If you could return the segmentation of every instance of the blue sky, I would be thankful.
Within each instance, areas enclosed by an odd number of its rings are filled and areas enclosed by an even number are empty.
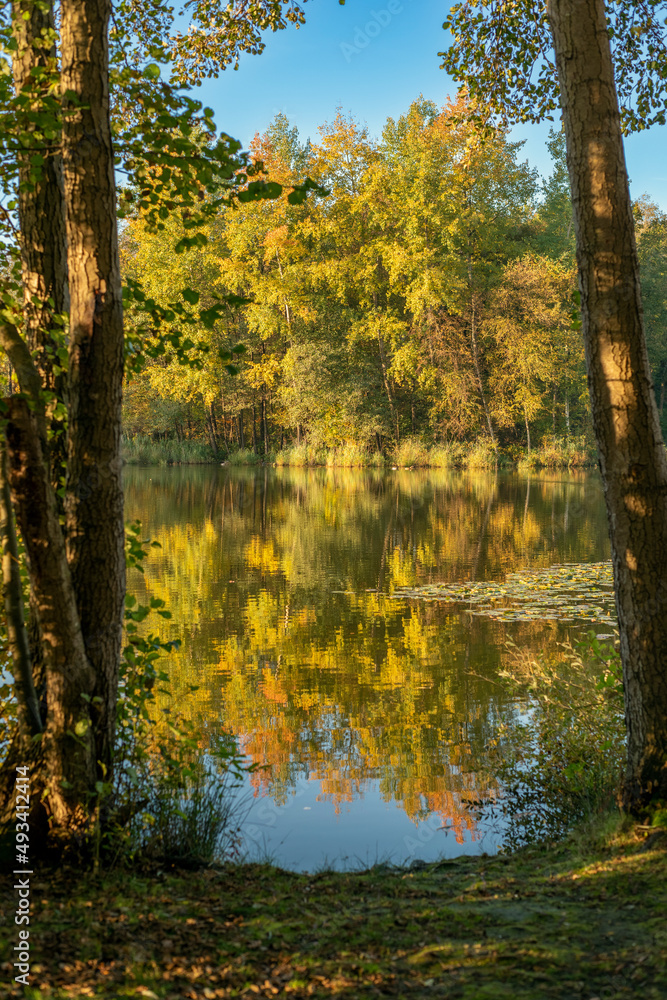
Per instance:
[[[256,131],[263,131],[277,112],[283,112],[297,125],[302,139],[318,137],[317,126],[333,118],[339,105],[369,127],[370,135],[379,136],[386,118],[399,116],[420,93],[439,104],[457,91],[454,83],[439,67],[438,51],[446,47],[448,36],[441,27],[450,4],[431,0],[349,0],[341,7],[336,0],[310,0],[305,6],[306,24],[297,31],[292,26],[277,34],[267,34],[264,54],[243,57],[238,71],[227,70],[216,80],[206,81],[194,95],[215,109],[218,126],[247,145]],[[633,198],[645,192],[667,211],[667,127],[659,127],[626,139],[626,154]],[[522,155],[544,175],[550,173],[550,160],[545,145],[549,126],[520,126],[513,131],[513,138],[526,140]]]

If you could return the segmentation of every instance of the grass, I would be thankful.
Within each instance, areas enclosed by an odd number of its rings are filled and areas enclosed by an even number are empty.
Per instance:
[[[255,465],[261,462],[262,456],[257,454],[253,450],[243,448],[230,453],[227,459],[228,464],[236,466],[240,466]]]
[[[275,457],[275,464],[278,466],[291,466],[300,467],[324,465],[326,461],[326,453],[322,450],[315,447],[307,442],[304,442],[299,445],[294,445],[283,449],[278,452]]]
[[[331,449],[308,444],[293,445],[265,457],[247,448],[231,451],[225,460],[231,465],[245,466],[271,462],[278,466],[307,467],[311,466],[384,468],[387,464],[405,467],[492,469],[498,464],[505,465],[515,462],[520,472],[528,472],[543,468],[582,468],[594,466],[596,461],[595,450],[582,437],[546,440],[529,454],[514,450],[511,455],[500,450],[497,456],[486,437],[473,442],[453,442],[429,445],[416,436],[402,439],[388,459],[380,453],[353,442]],[[224,456],[215,454],[206,442],[187,440],[155,440],[147,436],[123,437],[122,449],[124,462],[131,465],[219,464]]]
[[[161,466],[176,464],[212,464],[221,462],[221,457],[215,455],[211,446],[201,441],[185,440],[153,440],[150,436],[136,435],[132,437],[124,436],[122,440],[122,456],[125,463],[131,465]]]
[[[539,447],[521,456],[518,462],[519,471],[526,472],[542,468],[584,468],[596,466],[597,456],[595,446],[587,442],[584,435],[570,438],[552,438],[544,440]]]
[[[473,442],[453,442],[429,445],[417,437],[404,438],[395,449],[392,463],[400,467],[462,468],[475,469],[493,469],[497,465],[516,465],[519,471],[528,472],[542,468],[586,468],[596,466],[596,450],[583,436],[568,438],[548,438],[529,453],[515,447],[495,452],[488,438],[482,437]]]
[[[334,998],[341,999],[438,997],[461,1000],[618,1000],[642,996],[642,1000],[663,1000],[667,993],[667,834],[624,825],[616,815],[554,847],[530,847],[508,856],[461,858],[401,871],[381,864],[363,872],[294,874],[269,865],[232,865],[189,872],[167,867],[83,876],[73,870],[36,871],[32,877],[32,907],[30,927],[31,988],[11,989],[13,959],[6,960],[0,996],[55,1000],[84,997],[189,1000],[240,997]],[[2,955],[10,956],[19,932],[6,908],[0,928]]]
[[[385,460],[380,452],[372,452],[363,446],[355,443],[347,443],[336,448],[329,449],[318,447],[305,442],[299,445],[294,445],[279,451],[275,457],[275,465],[280,466],[294,466],[298,467],[315,466],[340,467],[369,467],[380,468],[384,466]]]
[[[479,469],[494,468],[499,459],[487,438],[482,438],[472,443],[452,442],[441,444],[428,445],[418,437],[403,438],[393,453],[393,461],[396,466],[405,467],[462,468]]]

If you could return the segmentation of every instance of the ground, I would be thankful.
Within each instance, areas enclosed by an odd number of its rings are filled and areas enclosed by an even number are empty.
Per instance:
[[[227,866],[191,872],[164,868],[142,871],[115,870],[93,876],[64,869],[32,875],[31,988],[10,988],[14,972],[8,962],[1,966],[0,997],[63,998],[187,998],[268,997],[406,998],[439,997],[467,1000],[547,1000],[613,1000],[630,997],[654,1000],[667,999],[667,834],[634,827],[600,840],[576,838],[551,848],[528,848],[510,856],[463,858],[399,872],[383,865],[360,873],[297,875],[266,865]],[[5,904],[0,929],[0,955],[9,955],[18,938],[12,915]]]

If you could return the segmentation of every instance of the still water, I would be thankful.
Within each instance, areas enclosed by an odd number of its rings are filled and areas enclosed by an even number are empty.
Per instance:
[[[564,625],[553,621],[501,622],[474,615],[460,606],[390,597],[397,588],[437,582],[500,580],[514,570],[608,559],[609,551],[600,482],[596,475],[552,473],[529,478],[500,474],[421,471],[180,467],[161,469],[126,469],[126,518],[142,520],[144,536],[159,541],[146,566],[144,579],[134,576],[129,585],[138,597],[164,598],[174,620],[161,623],[161,637],[182,639],[181,649],[170,657],[179,705],[206,733],[231,729],[249,760],[263,766],[246,779],[250,806],[244,845],[252,858],[268,855],[282,867],[311,870],[326,863],[344,868],[386,861],[400,863],[497,850],[503,838],[500,820],[479,821],[468,803],[496,797],[498,790],[481,765],[482,751],[505,712],[519,711],[497,677],[508,655],[507,639],[536,652],[566,636]]]

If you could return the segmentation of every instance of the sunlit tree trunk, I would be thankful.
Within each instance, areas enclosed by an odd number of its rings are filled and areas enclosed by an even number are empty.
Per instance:
[[[68,555],[86,651],[95,675],[94,704],[95,752],[101,771],[109,775],[112,758],[125,588],[124,541],[120,443],[123,364],[123,321],[116,218],[116,198],[109,111],[107,34],[111,0],[61,0],[62,89],[66,113],[63,120],[63,157],[67,223],[70,308],[69,377],[70,394],[67,492],[66,497]]]
[[[567,155],[574,211],[584,336],[592,412],[609,523],[624,675],[628,748],[625,800],[636,811],[652,796],[667,797],[667,460],[659,424],[644,335],[637,254],[611,55],[603,0],[548,0],[547,7],[555,49],[567,143]]]

